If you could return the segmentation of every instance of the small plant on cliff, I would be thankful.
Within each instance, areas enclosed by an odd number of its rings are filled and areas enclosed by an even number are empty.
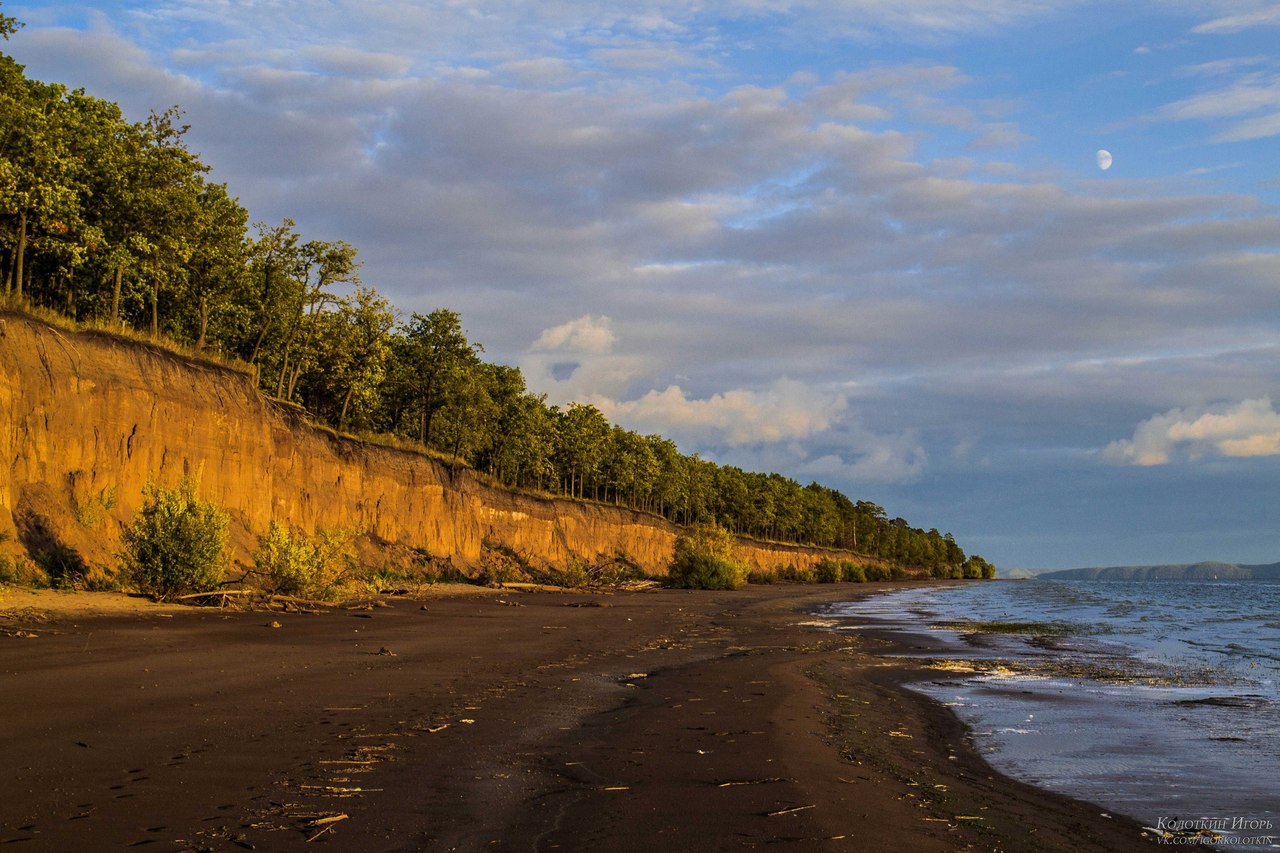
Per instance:
[[[77,477],[73,477],[72,485],[71,511],[77,521],[86,528],[95,529],[100,526],[111,509],[117,505],[115,486],[105,487],[94,493]]]
[[[261,538],[254,556],[257,569],[263,576],[265,584],[274,593],[326,600],[339,597],[354,564],[349,547],[350,536],[338,531],[321,531],[313,538],[272,521],[268,535]]]
[[[145,488],[143,505],[123,534],[123,548],[120,555],[126,575],[138,589],[161,600],[186,593],[210,591],[220,585],[228,562],[227,537],[227,516],[220,508],[197,497],[195,481],[185,477],[177,488],[168,489],[152,484]]]
[[[692,525],[676,539],[673,559],[669,569],[668,582],[670,586],[681,588],[714,589],[736,589],[746,582],[748,570],[737,555],[735,539],[727,530],[713,525]]]

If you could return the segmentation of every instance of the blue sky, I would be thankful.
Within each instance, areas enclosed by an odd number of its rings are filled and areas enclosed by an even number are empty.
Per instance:
[[[6,47],[37,78],[83,86],[139,117],[176,103],[186,109],[191,144],[260,222],[294,217],[304,235],[359,245],[366,278],[406,311],[453,307],[492,358],[522,366],[532,386],[556,402],[589,401],[634,430],[662,432],[709,459],[826,483],[941,531],[1006,568],[1218,560],[1280,561],[1280,380],[1280,50],[1280,3],[1165,0],[1119,4],[1070,0],[751,0],[747,2],[454,0],[443,2],[4,2],[27,25]],[[1103,147],[1115,156],[1105,172],[1094,157]]]

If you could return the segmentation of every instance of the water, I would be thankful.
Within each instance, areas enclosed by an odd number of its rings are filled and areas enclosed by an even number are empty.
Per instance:
[[[951,707],[973,729],[975,743],[994,766],[1010,775],[1132,817],[1151,827],[1172,828],[1187,820],[1212,831],[1222,849],[1271,849],[1280,845],[1280,584],[1268,582],[1050,581],[1045,580],[919,587],[834,606],[826,613],[844,628],[875,627],[929,634],[943,646],[926,654],[939,668],[938,677],[915,687]]]

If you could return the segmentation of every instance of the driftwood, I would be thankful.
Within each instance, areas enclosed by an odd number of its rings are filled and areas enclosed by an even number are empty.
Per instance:
[[[786,815],[810,809],[816,808],[816,805],[805,805],[803,806],[793,807],[767,813],[767,817]]]
[[[174,601],[187,601],[219,597],[224,599],[231,598],[247,598],[271,604],[281,604],[312,608],[331,608],[336,607],[337,603],[277,594],[271,594],[256,590],[219,590],[188,594],[176,597]]]

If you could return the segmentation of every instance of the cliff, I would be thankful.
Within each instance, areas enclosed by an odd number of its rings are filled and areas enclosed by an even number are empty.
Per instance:
[[[107,333],[63,331],[20,314],[0,314],[0,540],[11,551],[69,553],[89,564],[114,565],[122,528],[140,507],[146,483],[173,485],[188,475],[198,479],[200,495],[228,511],[235,557],[244,561],[273,521],[310,531],[339,528],[357,532],[362,561],[375,566],[421,548],[468,571],[478,565],[485,540],[507,547],[534,563],[564,566],[572,559],[592,562],[621,553],[649,573],[665,573],[678,530],[661,518],[623,508],[516,493],[494,485],[473,470],[417,452],[344,437],[307,423],[295,408],[263,399],[249,376],[236,370]],[[811,566],[824,556],[852,557],[837,551],[741,541],[743,554],[755,568],[769,570],[786,565]]]

